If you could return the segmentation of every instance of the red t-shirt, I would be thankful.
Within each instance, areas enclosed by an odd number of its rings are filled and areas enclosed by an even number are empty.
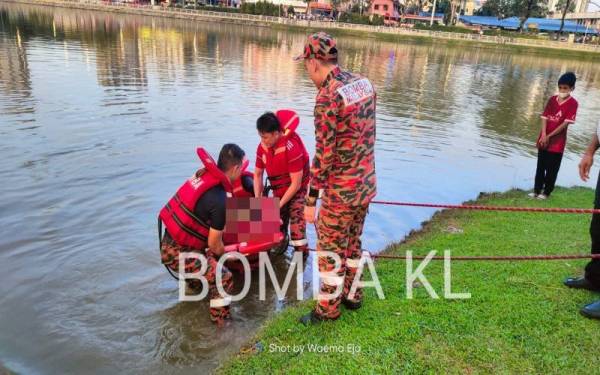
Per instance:
[[[283,146],[285,141],[285,145],[287,149],[287,153],[288,169],[289,173],[294,173],[303,171],[305,164],[309,162],[309,156],[299,136],[297,137],[290,137],[287,141],[281,140],[267,152],[274,152],[279,147]],[[265,163],[266,161],[265,151],[261,144],[259,143],[256,154],[257,156],[255,166],[256,168],[265,169],[266,167]]]
[[[546,118],[546,134],[549,134],[562,124],[565,123],[571,124],[575,122],[578,106],[578,102],[571,96],[561,103],[559,102],[559,98],[555,95],[550,98],[540,118]],[[559,153],[563,153],[566,145],[567,133],[567,127],[563,131],[550,138],[549,144],[546,150],[550,152]],[[541,135],[541,131],[537,141],[539,142]]]

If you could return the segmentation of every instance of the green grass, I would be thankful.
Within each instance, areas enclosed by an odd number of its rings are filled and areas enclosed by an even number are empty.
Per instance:
[[[445,32],[450,32],[468,34],[476,34],[476,32],[472,30],[465,27],[459,26],[448,26],[436,24],[429,26],[431,25],[420,23],[416,23],[414,26],[415,29],[421,30],[425,30]]]
[[[296,322],[299,316],[309,311],[314,302],[310,301],[285,310],[268,321],[248,346],[219,369],[223,373],[450,373],[594,373],[600,365],[597,349],[600,345],[599,322],[581,317],[578,312],[581,306],[600,297],[592,292],[572,290],[562,286],[561,282],[566,276],[581,274],[586,260],[506,262],[452,262],[452,292],[471,292],[472,298],[467,300],[430,299],[423,287],[415,289],[415,299],[407,300],[405,286],[406,270],[404,260],[376,260],[376,269],[386,296],[386,300],[378,300],[373,289],[366,290],[364,307],[357,311],[344,311],[339,320],[310,327],[301,326]],[[451,250],[454,255],[516,255],[589,253],[589,215],[459,211],[453,210],[439,213],[418,232],[413,233],[404,243],[394,246],[390,253],[404,254],[407,250],[424,255],[430,250]],[[476,202],[488,205],[590,208],[593,201],[593,191],[585,188],[558,188],[549,201],[543,202],[528,199],[522,190],[483,196]],[[360,353],[271,353],[271,345],[360,345]],[[438,293],[443,297],[443,274],[442,261],[429,264],[424,273]]]
[[[498,29],[491,29],[487,30],[484,30],[484,35],[493,36],[499,36],[513,38],[531,39],[538,40],[549,40],[549,36],[546,34],[542,34],[534,32],[525,32],[521,33],[517,31],[510,31]]]

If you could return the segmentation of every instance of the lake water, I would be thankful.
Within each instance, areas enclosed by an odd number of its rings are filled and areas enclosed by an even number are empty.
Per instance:
[[[215,156],[223,142],[237,142],[253,160],[258,140],[254,127],[255,119],[264,111],[291,107],[301,114],[300,132],[311,154],[314,149],[312,112],[316,91],[302,67],[291,58],[302,50],[304,34],[260,28],[0,4],[0,252],[2,292],[0,296],[0,365],[24,373],[79,373],[85,369],[100,373],[201,373],[214,368],[223,357],[239,349],[264,319],[284,305],[270,293],[267,302],[259,302],[255,283],[249,298],[233,307],[234,321],[221,331],[209,324],[206,303],[177,303],[177,285],[160,265],[155,227],[157,212],[186,177],[199,166],[194,149],[201,144]],[[391,43],[340,36],[341,66],[368,76],[379,91],[376,151],[379,199],[408,201],[457,203],[476,197],[479,192],[532,187],[540,113],[561,72],[572,69],[579,76],[575,96],[580,103],[577,123],[571,127],[558,185],[581,184],[575,168],[600,116],[600,64],[562,59],[469,48],[448,48],[440,45]],[[376,251],[403,237],[434,213],[428,209],[373,206],[364,229],[363,247]],[[286,259],[278,259],[280,273],[286,269]]]

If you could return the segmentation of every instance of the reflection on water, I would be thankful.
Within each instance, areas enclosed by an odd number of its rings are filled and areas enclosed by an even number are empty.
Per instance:
[[[206,303],[177,303],[177,286],[159,264],[154,218],[163,203],[198,164],[193,149],[201,144],[215,154],[224,142],[238,142],[253,159],[258,139],[254,130],[255,119],[266,110],[289,107],[299,110],[303,122],[299,131],[313,151],[312,109],[315,89],[291,57],[302,49],[303,34],[266,29],[0,4],[0,142],[1,216],[0,260],[4,267],[0,280],[4,287],[0,302],[0,363],[24,373],[76,373],[93,365],[98,372],[201,372],[215,367],[223,356],[237,349],[266,317],[283,306],[269,290],[267,301],[259,301],[255,279],[248,299],[234,306],[235,322],[219,332],[208,321]],[[478,192],[532,186],[538,116],[561,71],[574,70],[579,78],[575,94],[580,102],[578,121],[569,132],[569,141],[558,184],[578,184],[575,166],[600,114],[600,66],[595,63],[465,48],[455,49],[432,45],[399,44],[340,37],[343,66],[370,76],[379,91],[377,155],[379,198],[454,203],[473,198]],[[372,207],[365,229],[364,246],[375,251],[398,239],[431,215],[431,210]],[[280,278],[287,267],[285,259],[277,259]],[[308,282],[313,273],[310,264],[304,274]]]

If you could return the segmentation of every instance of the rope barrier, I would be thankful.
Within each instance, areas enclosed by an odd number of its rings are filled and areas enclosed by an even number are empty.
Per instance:
[[[513,207],[462,205],[441,205],[383,201],[371,201],[371,203],[405,206],[451,208],[507,211],[553,212],[554,213],[600,213],[600,209],[570,209],[548,208],[535,208]],[[555,255],[534,255],[512,256],[451,256],[450,259],[456,261],[524,261],[547,260],[587,259],[600,259],[600,254],[577,254]],[[387,254],[375,254],[362,248],[362,252],[366,252],[374,259],[385,259],[406,260],[406,256]],[[427,256],[416,255],[412,255],[412,259],[417,260],[424,260]],[[445,260],[444,256],[432,256],[430,260]],[[313,223],[316,235],[318,240],[320,238],[317,225]],[[309,248],[308,251],[317,252],[316,249]]]
[[[600,214],[600,209],[557,208],[517,207],[469,205],[430,204],[426,203],[383,201],[373,200],[371,204],[420,207],[455,209],[481,210],[488,211],[505,211],[528,212],[563,213],[578,214]],[[548,260],[587,259],[600,259],[600,254],[573,254],[559,255],[556,254],[552,255],[495,256],[451,256],[450,259],[457,261],[525,261]],[[366,252],[374,259],[387,259],[406,260],[406,256],[387,254],[375,254],[363,248],[362,252]],[[424,260],[427,256],[413,255],[411,259],[418,260]],[[430,260],[444,260],[445,256],[432,256]],[[315,221],[314,226],[317,237],[319,240],[319,234]],[[308,251],[317,252],[316,249],[309,248]]]
[[[572,254],[570,255],[542,255],[520,256],[452,256],[448,259],[455,261],[516,261],[555,260],[578,259],[600,259],[600,254]],[[376,254],[371,256],[374,258],[389,259],[406,259],[406,256],[399,256],[383,254]],[[426,258],[425,256],[417,256],[413,255],[412,258],[416,260],[422,260]],[[431,260],[444,260],[444,256],[433,256]]]
[[[373,200],[371,204],[392,205],[398,206],[421,207],[435,208],[456,209],[476,210],[489,211],[500,211],[521,212],[556,213],[583,214],[600,214],[600,209],[565,208],[553,208],[531,207],[515,207],[495,206],[473,205],[462,205],[438,204],[403,202],[385,201]]]
[[[565,255],[535,255],[513,256],[450,256],[449,259],[453,261],[510,261],[514,260],[518,261],[553,260],[584,259],[600,259],[600,254],[567,254]],[[375,254],[367,250],[363,250],[363,252],[367,252],[372,259],[385,259],[406,260],[408,256],[404,255],[380,254]],[[412,260],[422,260],[426,259],[426,256],[418,255],[412,255]],[[430,260],[444,260],[445,256],[432,256]],[[317,250],[312,248],[307,249],[312,252],[317,252]]]

